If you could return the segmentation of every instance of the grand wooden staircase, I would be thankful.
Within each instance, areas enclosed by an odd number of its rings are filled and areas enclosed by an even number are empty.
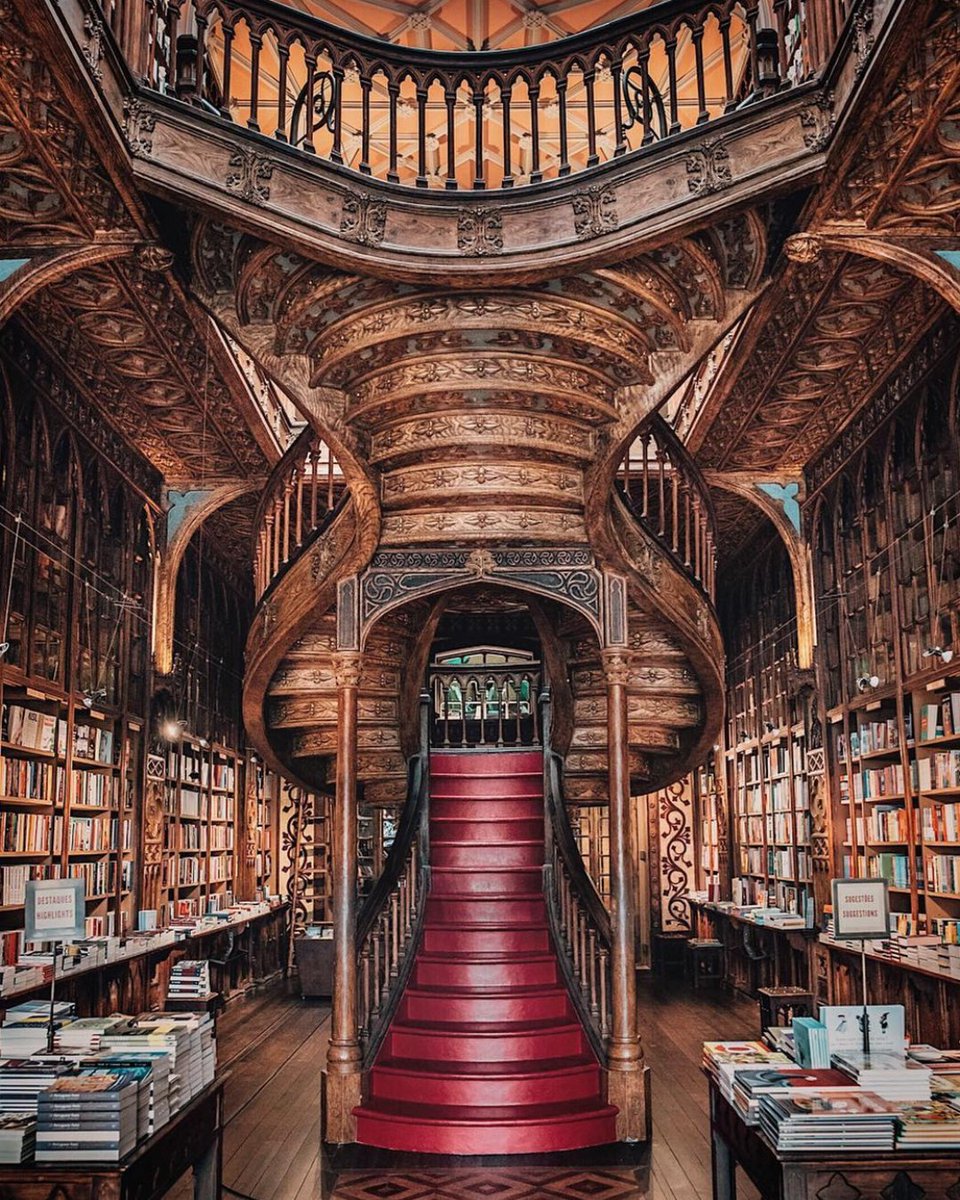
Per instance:
[[[543,890],[544,829],[542,752],[433,753],[430,764],[430,852],[432,881],[410,979],[369,1076],[368,1096],[357,1112],[357,1141],[390,1149],[445,1154],[517,1154],[567,1150],[616,1140],[615,1109],[605,1102],[601,1066],[567,992],[551,933]]]

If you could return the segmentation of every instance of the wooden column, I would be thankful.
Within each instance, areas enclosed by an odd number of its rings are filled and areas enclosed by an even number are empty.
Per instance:
[[[333,850],[332,879],[335,964],[330,1039],[328,1048],[324,1098],[324,1139],[334,1144],[356,1141],[356,1121],[352,1111],[361,1100],[361,1055],[357,1022],[356,931],[357,903],[357,746],[358,690],[362,656],[354,652],[338,653],[333,660],[338,695],[338,737],[335,800],[333,818]]]
[[[637,872],[633,825],[630,816],[630,788],[627,704],[628,658],[622,650],[603,650],[602,659],[606,681],[609,772],[609,827],[613,942],[611,955],[612,1029],[608,1045],[607,1078],[608,1100],[619,1108],[617,1120],[617,1140],[647,1140],[650,1135],[647,1073],[640,1039],[637,1016],[636,957],[637,911],[636,883]]]

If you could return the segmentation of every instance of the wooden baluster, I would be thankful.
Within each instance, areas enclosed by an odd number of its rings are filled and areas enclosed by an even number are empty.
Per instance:
[[[205,43],[207,23],[207,15],[196,12],[197,44],[196,87],[196,97],[204,98],[206,67],[206,52]]]
[[[643,494],[642,517],[646,519],[649,514],[649,435],[647,434],[642,438],[643,452],[643,463],[642,467],[643,481]]]
[[[681,127],[678,110],[678,93],[676,59],[677,41],[676,37],[672,37],[664,44],[668,62],[668,93],[669,119],[668,134],[672,135],[680,131]]]
[[[234,28],[232,22],[224,21],[222,26],[223,32],[223,64],[222,101],[219,114],[225,119],[232,120],[232,115],[230,109],[230,100],[232,61],[232,52],[234,37]]]
[[[296,490],[296,515],[294,545],[298,548],[304,540],[303,521],[303,470],[299,467],[294,467],[294,475]]]
[[[400,957],[399,950],[399,893],[396,889],[390,896],[390,915],[392,932],[391,965],[390,973],[392,978],[396,977],[398,973]]]
[[[691,559],[691,498],[689,485],[684,481],[682,492],[683,496],[683,530],[684,552],[684,562],[688,570],[693,570],[693,563]]]
[[[501,188],[511,188],[514,184],[514,179],[512,173],[512,138],[511,111],[512,85],[508,83],[501,86],[502,123],[503,139],[503,177],[501,181]]]
[[[372,80],[365,71],[361,76],[361,160],[359,166],[360,174],[371,175],[370,156],[371,124],[371,106],[370,101],[372,86]]]
[[[532,744],[538,747],[541,743],[539,725],[539,714],[536,696],[539,691],[539,682],[531,679],[530,713],[532,722]]]
[[[178,43],[181,0],[174,0],[168,7],[167,25],[169,40],[168,52],[167,75],[166,85],[169,92],[173,93],[175,89],[177,44]]]
[[[447,160],[446,177],[444,186],[446,190],[456,190],[458,186],[456,167],[456,138],[455,119],[456,93],[455,89],[448,87],[443,94],[446,106],[447,130]]]
[[[790,65],[787,56],[786,36],[789,17],[788,10],[788,0],[775,0],[774,6],[775,22],[777,33],[779,57],[779,70],[780,80],[786,83],[788,79],[789,67]]]
[[[598,965],[596,932],[592,925],[588,932],[589,980],[589,1002],[591,1015],[597,1020],[599,1014],[597,979],[597,969]]]
[[[372,1020],[376,1018],[381,1011],[380,990],[380,981],[382,949],[380,924],[378,921],[371,933],[371,939],[373,946],[373,993],[371,1013]]]
[[[332,448],[327,445],[327,511],[333,510],[334,505],[334,469],[335,463]]]
[[[706,94],[702,43],[704,34],[704,27],[700,24],[692,28],[691,33],[695,51],[696,75],[698,101],[699,109],[696,124],[701,124],[709,121],[709,113],[706,103]],[[753,43],[755,55],[755,38]]]
[[[498,701],[497,702],[497,747],[502,749],[504,742],[504,708],[506,697],[506,687],[505,680],[497,690]]]
[[[275,140],[286,143],[288,139],[287,128],[287,82],[289,58],[289,47],[283,44],[278,44],[278,50],[279,70],[278,75],[278,100],[277,121],[274,136]]]
[[[662,538],[666,535],[666,525],[665,466],[665,457],[659,447],[657,447],[657,454],[659,497],[659,521],[658,534]]]
[[[564,177],[570,174],[571,166],[568,157],[567,97],[568,80],[566,76],[557,80],[558,116],[560,155],[560,161],[558,171],[559,177]]]
[[[485,729],[487,713],[486,696],[486,683],[479,684],[480,739],[479,744],[486,745]]]
[[[618,157],[624,154],[627,147],[623,116],[622,69],[623,65],[622,57],[618,55],[611,63],[611,71],[613,83],[613,98],[615,129],[615,145],[614,156]]]
[[[756,2],[746,5],[745,15],[748,26],[748,39],[750,54],[750,78],[754,91],[759,91],[759,63],[757,39],[758,8]]]
[[[679,522],[680,507],[679,500],[679,474],[675,464],[670,461],[672,522],[672,535],[671,542],[674,553],[680,556]]]
[[[389,160],[387,178],[388,182],[399,183],[398,162],[398,118],[399,84],[391,78],[388,83],[389,121]]]
[[[343,163],[342,146],[342,131],[343,127],[342,112],[343,84],[345,73],[341,66],[333,65],[332,72],[334,93],[333,97],[334,105],[334,118],[333,141],[330,156],[331,162],[339,165]]]
[[[426,112],[427,90],[419,85],[416,90],[416,95],[418,110],[418,171],[415,183],[417,187],[426,188],[428,184],[426,169]]]
[[[585,915],[581,908],[579,912],[578,926],[579,956],[580,963],[579,975],[581,991],[586,993],[588,986],[587,934],[586,930],[587,924]]]
[[[364,945],[361,962],[362,977],[361,994],[360,1034],[362,1039],[366,1039],[370,1031],[371,1008],[371,980],[370,976],[371,964],[371,952],[369,940]]]
[[[733,65],[730,41],[730,27],[731,19],[729,13],[719,20],[719,27],[721,38],[724,73],[724,81],[725,95],[724,112],[732,111],[737,103],[734,91],[733,72]]]
[[[610,1034],[609,985],[608,969],[609,959],[609,952],[606,947],[601,947],[599,954],[599,974],[600,996],[599,1002],[600,1014],[600,1028],[601,1038],[606,1039]]]
[[[701,500],[699,494],[694,497],[693,525],[694,529],[694,572],[696,577],[701,583],[705,582],[702,557],[702,517]]]
[[[250,37],[251,49],[250,90],[250,106],[247,127],[259,133],[260,129],[258,118],[260,75],[260,53],[262,45],[262,34],[251,31]]]
[[[652,116],[651,89],[651,83],[649,75],[649,45],[644,45],[638,56],[638,62],[641,73],[641,90],[643,133],[641,140],[641,146],[649,145],[654,139]]]
[[[532,162],[529,183],[534,184],[542,181],[540,136],[539,125],[539,109],[540,83],[530,84],[528,91],[530,105],[531,127],[531,140]]]
[[[282,559],[284,563],[288,562],[290,557],[291,506],[292,488],[292,482],[289,478],[284,485],[283,506],[283,542]]]
[[[472,98],[475,116],[474,143],[474,172],[473,189],[482,191],[486,186],[485,173],[483,129],[483,109],[486,97],[480,87],[479,79],[475,79],[473,83]]]
[[[305,54],[306,72],[305,95],[305,104],[303,110],[304,127],[302,144],[301,148],[308,153],[316,153],[316,149],[313,136],[314,98],[317,59],[315,54]]]
[[[515,687],[515,744],[518,746],[522,744],[521,696],[524,679],[521,679],[519,688]],[[529,692],[531,699],[531,704],[535,694],[529,677],[525,677],[528,683]]]
[[[588,127],[588,151],[587,166],[592,167],[600,161],[596,148],[595,70],[593,67],[583,72],[583,76],[586,92],[586,100]]]

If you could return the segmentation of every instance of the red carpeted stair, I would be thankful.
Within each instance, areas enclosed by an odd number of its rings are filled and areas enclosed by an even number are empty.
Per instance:
[[[616,1110],[602,1099],[600,1069],[563,984],[550,935],[542,889],[544,842],[541,753],[492,751],[465,753],[434,753],[431,759],[430,816],[431,892],[427,902],[422,940],[405,994],[370,1075],[367,1098],[358,1111],[358,1142],[389,1149],[453,1155],[543,1153],[614,1142]]]

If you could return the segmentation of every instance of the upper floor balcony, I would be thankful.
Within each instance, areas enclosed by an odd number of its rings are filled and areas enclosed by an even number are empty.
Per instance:
[[[150,88],[355,174],[410,188],[462,191],[521,188],[578,175],[668,140],[758,100],[811,79],[825,67],[855,0],[666,0],[561,41],[498,51],[434,51],[399,45],[348,31],[271,0],[103,0],[104,13],[121,43],[135,77]]]

